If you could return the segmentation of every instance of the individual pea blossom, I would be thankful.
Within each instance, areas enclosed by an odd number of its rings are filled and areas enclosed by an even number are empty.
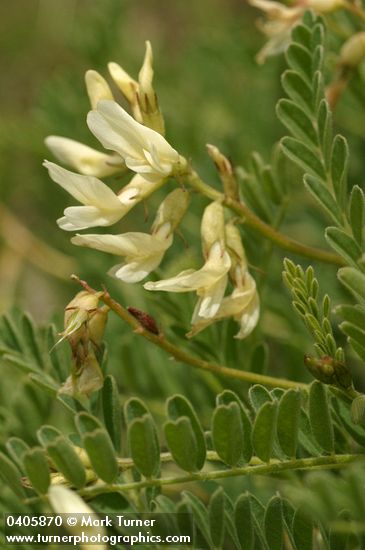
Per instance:
[[[74,140],[65,137],[57,136],[48,136],[45,140],[46,145],[58,161],[84,175],[99,177],[107,177],[116,173],[121,172],[126,169],[125,164],[119,155],[102,153],[92,148]]]
[[[231,261],[225,247],[224,224],[224,214],[222,205],[218,202],[213,202],[205,209],[202,220],[201,227],[202,245],[205,262],[201,269],[197,270],[191,269],[186,270],[171,278],[154,282],[149,282],[144,285],[145,289],[153,291],[164,291],[181,293],[195,291],[199,297],[193,315],[192,322],[199,317],[208,319],[214,317],[220,307],[226,288],[228,280],[228,272],[231,266]]]
[[[181,172],[186,166],[186,162],[159,133],[139,123],[120,106],[115,101],[98,101],[97,109],[88,113],[87,122],[90,130],[106,149],[114,151],[120,155],[129,169],[141,175],[149,181],[155,181]]]
[[[50,177],[84,206],[71,206],[65,209],[64,216],[57,220],[58,226],[67,231],[75,231],[100,226],[109,226],[117,222],[123,217],[137,204],[155,191],[164,183],[164,179],[149,181],[137,173],[128,184],[122,188],[118,194],[114,193],[109,187],[96,177],[76,174],[46,160],[43,165],[48,169]]]
[[[127,283],[135,283],[140,281],[159,266],[167,249],[173,244],[173,233],[186,211],[189,203],[189,192],[179,188],[171,192],[160,205],[150,234],[139,232],[130,232],[119,235],[100,234],[78,235],[72,238],[71,242],[76,245],[87,247],[124,257],[125,261],[109,270],[109,274]]]
[[[345,5],[345,0],[300,0],[289,6],[273,0],[249,0],[249,3],[263,12],[267,18],[265,21],[258,21],[258,28],[268,37],[268,41],[256,56],[257,62],[261,64],[265,62],[267,57],[276,55],[284,51],[290,43],[291,32],[293,28],[301,19],[306,9],[311,9],[318,13],[329,13],[338,9]]]
[[[153,87],[153,54],[150,41],[146,41],[146,50],[144,60],[138,76],[138,81],[134,80],[124,69],[114,62],[108,63],[108,68],[111,76],[115,83],[129,103],[134,117],[138,121],[158,132],[164,136],[165,130],[164,120],[160,110],[157,96]]]
[[[191,331],[186,335],[190,338],[194,336],[209,326],[216,322],[230,318],[232,318],[239,323],[239,331],[234,337],[238,339],[244,339],[251,333],[256,326],[259,318],[259,299],[255,281],[248,271],[247,262],[240,235],[236,227],[232,224],[227,224],[226,229],[226,237],[227,249],[231,259],[230,278],[234,288],[231,294],[223,298],[219,308],[215,315],[209,319],[197,316],[194,322]]]
[[[86,519],[95,513],[84,501],[79,495],[72,490],[62,485],[51,485],[48,491],[48,500],[53,510],[58,514],[63,514],[72,517],[76,514],[84,514]],[[74,536],[84,536],[86,540],[92,538],[100,539],[106,535],[105,528],[101,526],[88,525],[80,527],[79,521],[76,525],[71,521],[65,521],[64,524],[66,529]],[[79,544],[81,549],[88,550],[107,550],[107,544],[90,544],[83,542]]]

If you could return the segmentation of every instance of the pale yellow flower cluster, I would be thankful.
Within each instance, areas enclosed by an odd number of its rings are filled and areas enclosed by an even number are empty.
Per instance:
[[[187,162],[164,138],[165,125],[153,86],[152,47],[147,41],[145,57],[137,81],[115,63],[108,64],[111,77],[129,104],[133,116],[127,113],[114,99],[110,86],[97,71],[87,71],[85,81],[92,109],[87,116],[87,124],[92,133],[111,154],[95,151],[87,146],[64,137],[51,136],[46,139],[46,144],[60,161],[79,172],[73,172],[46,160],[44,164],[53,179],[82,205],[67,207],[57,224],[66,231],[78,231],[90,228],[111,226],[120,220],[137,204],[148,197],[165,183],[168,177],[181,177],[188,169]],[[201,226],[202,243],[205,263],[199,270],[187,270],[170,279],[146,283],[145,289],[178,292],[196,291],[198,298],[192,320],[191,337],[216,321],[231,317],[241,323],[237,338],[245,338],[258,323],[259,303],[255,282],[249,273],[239,233],[232,224],[225,225],[223,207],[219,202],[213,202],[204,211]],[[173,236],[188,207],[190,194],[180,186],[167,195],[158,209],[150,233],[130,232],[117,235],[105,234],[78,234],[70,240],[73,244],[91,248],[122,257],[123,261],[112,268],[108,273],[126,283],[135,283],[144,279],[159,266],[166,252],[173,244]],[[123,170],[135,172],[133,178],[117,194],[100,179]],[[229,280],[233,287],[232,293],[226,296]]]

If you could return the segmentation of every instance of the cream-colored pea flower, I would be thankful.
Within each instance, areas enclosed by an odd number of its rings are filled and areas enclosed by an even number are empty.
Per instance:
[[[69,515],[84,514],[86,518],[95,513],[84,501],[79,495],[70,489],[62,485],[51,485],[48,492],[49,503],[56,513]],[[75,536],[80,536],[84,533],[89,538],[107,535],[103,526],[86,526],[80,527],[80,525],[65,521],[65,526],[70,533]],[[107,550],[107,545],[103,544],[79,543],[81,548],[85,550]]]
[[[46,160],[43,165],[48,169],[50,177],[83,205],[65,208],[64,217],[57,220],[58,226],[67,231],[74,231],[99,226],[109,226],[117,222],[139,202],[151,194],[163,184],[164,180],[147,181],[137,173],[129,183],[117,194],[100,180],[94,177],[76,174]]]
[[[114,62],[108,63],[108,68],[111,76],[115,83],[129,103],[134,117],[138,121],[164,136],[165,130],[164,120],[159,105],[156,93],[153,86],[153,55],[151,43],[146,40],[146,50],[142,66],[138,76],[138,81],[134,80],[124,69]]]
[[[140,174],[149,181],[155,181],[175,173],[186,161],[180,157],[177,151],[171,147],[164,137],[157,132],[139,123],[114,101],[100,101],[96,109],[88,113],[87,122],[90,129],[105,148],[117,152],[123,159],[127,167],[133,171]]]
[[[275,55],[285,51],[290,42],[292,28],[300,21],[306,9],[311,9],[318,13],[328,13],[337,10],[345,5],[345,0],[302,0],[295,2],[292,6],[287,6],[274,0],[248,0],[251,5],[261,10],[268,19],[258,22],[259,29],[268,37],[268,41],[255,57],[258,63],[264,63],[267,57]]]
[[[191,330],[187,335],[189,338],[194,336],[212,324],[225,319],[232,318],[239,323],[240,329],[235,338],[240,339],[244,339],[250,334],[257,324],[259,317],[260,308],[258,295],[255,281],[248,271],[247,262],[239,232],[235,226],[231,224],[227,224],[226,229],[226,239],[227,249],[231,259],[230,277],[234,287],[233,292],[228,296],[224,297],[216,314],[211,319],[206,319],[198,315],[196,317]]]
[[[159,266],[167,249],[172,245],[174,230],[180,222],[187,209],[189,201],[189,192],[177,189],[166,197],[159,207],[152,229],[152,234],[137,232],[131,232],[118,235],[78,235],[71,239],[72,244],[91,248],[124,257],[124,263],[116,265],[110,270],[109,274],[127,283],[135,283],[140,281]]]
[[[193,323],[197,316],[205,318],[211,318],[217,313],[224,295],[228,279],[227,274],[231,266],[231,260],[225,248],[224,235],[224,216],[222,204],[215,202],[209,205],[204,211],[201,228],[203,249],[203,252],[206,259],[205,263],[201,269],[197,270],[192,269],[186,270],[174,277],[156,282],[148,282],[143,287],[148,290],[158,291],[179,292],[177,293],[196,291],[199,298],[193,316]]]
[[[103,153],[81,143],[71,139],[59,136],[48,136],[45,140],[46,145],[57,159],[59,161],[69,167],[74,169],[81,174],[98,177],[106,177],[126,169],[125,164],[119,155],[111,155]]]

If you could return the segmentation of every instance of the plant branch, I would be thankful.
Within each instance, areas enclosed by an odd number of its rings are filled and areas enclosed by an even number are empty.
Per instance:
[[[237,468],[209,471],[187,474],[180,476],[155,479],[147,479],[143,481],[120,484],[102,484],[80,490],[79,493],[82,497],[91,498],[103,493],[120,492],[124,492],[132,490],[140,490],[147,487],[172,485],[198,481],[203,481],[235,477],[241,477],[255,475],[273,475],[278,474],[284,471],[297,470],[310,470],[322,468],[338,468],[355,461],[365,458],[365,454],[344,454],[297,459],[293,459],[282,461],[272,460],[268,463],[263,463],[256,465]]]
[[[233,369],[222,365],[211,363],[207,361],[193,356],[182,350],[173,344],[161,333],[157,335],[144,328],[140,322],[133,316],[129,313],[127,309],[113,299],[107,291],[99,298],[103,303],[110,307],[120,318],[129,324],[136,333],[165,351],[171,356],[178,361],[212,373],[221,376],[237,379],[246,382],[274,387],[286,388],[307,388],[307,384],[279,378]],[[76,281],[86,290],[91,293],[96,293],[97,291],[89,286],[87,282],[79,279],[75,274],[70,277]]]
[[[339,255],[309,246],[303,244],[286,236],[263,221],[251,210],[245,204],[241,202],[226,196],[201,180],[199,176],[194,170],[186,175],[186,181],[190,184],[193,189],[214,201],[219,201],[236,214],[250,227],[281,248],[302,256],[315,260],[340,266],[346,265]]]

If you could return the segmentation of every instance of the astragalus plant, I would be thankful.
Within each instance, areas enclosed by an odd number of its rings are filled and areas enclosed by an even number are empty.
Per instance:
[[[349,148],[345,137],[336,133],[334,112],[347,86],[361,96],[360,84],[364,85],[365,35],[361,29],[365,16],[360,4],[343,1],[307,1],[291,7],[273,1],[251,0],[268,17],[261,27],[270,39],[258,56],[260,62],[285,50],[287,68],[281,77],[284,98],[278,101],[276,114],[288,132],[274,148],[269,163],[254,151],[244,167],[234,164],[228,152],[209,144],[206,151],[216,166],[217,181],[205,182],[193,160],[164,135],[169,127],[156,93],[151,43],[147,42],[144,62],[136,80],[115,62],[109,63],[110,84],[96,71],[88,70],[85,81],[91,106],[86,125],[101,144],[98,151],[67,137],[51,136],[45,140],[51,155],[66,168],[46,159],[49,176],[76,200],[57,222],[61,229],[74,233],[70,241],[78,247],[87,247],[93,259],[103,252],[111,255],[109,275],[92,285],[74,273],[75,294],[65,308],[64,327],[36,328],[29,316],[18,313],[1,318],[1,361],[26,375],[21,405],[13,409],[2,433],[0,463],[2,509],[23,512],[61,509],[67,496],[97,512],[191,512],[193,522],[179,521],[173,515],[165,530],[194,536],[194,548],[337,549],[365,547],[365,400],[362,364],[365,360],[365,280],[364,235],[365,201],[361,180],[349,183]],[[319,209],[327,249],[310,246],[311,226],[299,205],[290,201],[292,187],[302,185]],[[108,316],[113,322],[113,340],[133,331],[117,369],[103,342]],[[165,370],[150,369],[151,356],[158,360],[164,353],[168,359],[162,368],[176,370],[176,382],[170,384],[164,405],[153,392]],[[197,262],[190,253],[192,211],[199,212],[201,253]],[[300,241],[279,229],[285,216],[305,216]],[[15,428],[27,410],[38,416],[31,437]],[[274,291],[271,285],[272,263],[283,260],[283,280]],[[284,364],[297,333],[302,334],[295,364]],[[144,401],[134,392],[136,372],[149,391]],[[134,287],[143,287],[146,311],[133,303]],[[49,412],[54,406],[63,407],[66,420],[60,427]],[[145,232],[115,229],[116,223],[131,229],[144,225],[143,215],[153,222]],[[202,374],[198,393],[194,387],[193,369]],[[269,338],[275,328],[281,335],[273,345]],[[302,321],[312,341],[312,348],[301,330]],[[339,289],[330,297],[337,273]],[[110,276],[117,280],[109,294]],[[184,364],[183,377],[175,365]],[[289,294],[294,308],[287,308]]]

